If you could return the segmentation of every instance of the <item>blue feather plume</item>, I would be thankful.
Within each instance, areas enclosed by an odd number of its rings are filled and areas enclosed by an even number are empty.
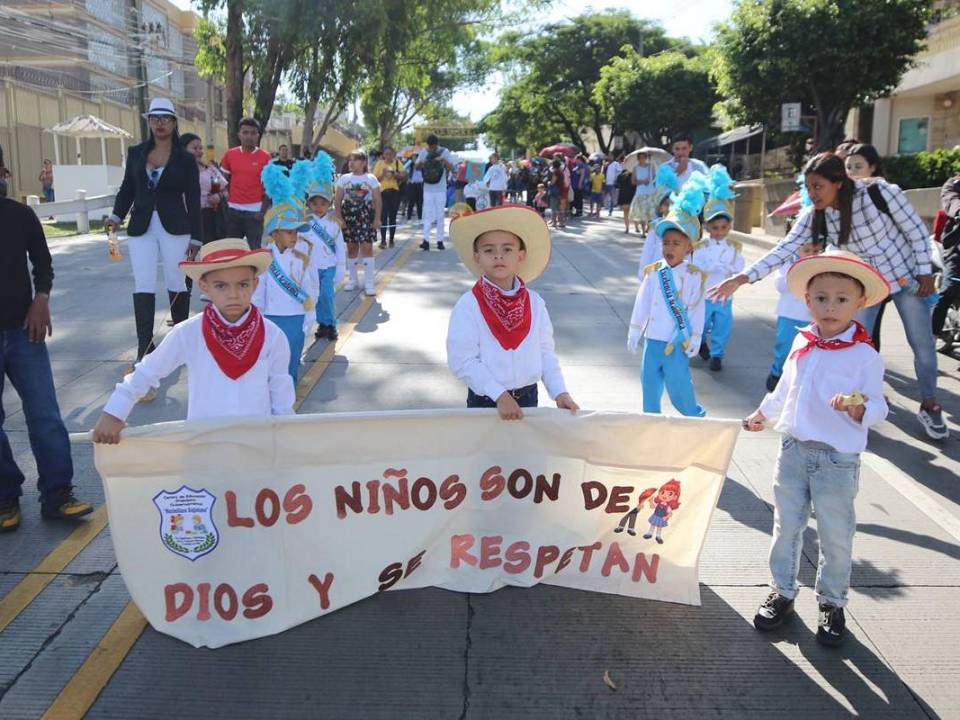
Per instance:
[[[313,179],[322,184],[329,184],[333,182],[334,168],[334,163],[332,157],[326,152],[321,150],[317,152],[313,161],[312,160]]]
[[[659,188],[664,188],[674,192],[678,191],[680,188],[679,178],[671,165],[663,164],[657,170],[655,178],[655,185]]]
[[[813,202],[809,195],[805,181],[805,175],[799,174],[796,181],[799,188],[801,203],[801,211],[813,206]]]
[[[312,163],[307,160],[298,160],[290,170],[289,176],[294,196],[302,200],[306,193],[308,187],[312,181],[313,177],[313,172]]]
[[[683,186],[679,192],[674,194],[671,198],[672,203],[671,212],[681,211],[693,216],[699,215],[705,203],[706,193],[709,188],[709,181],[703,173],[695,171]]]
[[[737,194],[732,190],[733,181],[724,165],[718,163],[710,167],[710,192],[711,198],[722,200],[727,200],[735,198]]]
[[[294,195],[293,186],[290,179],[286,174],[283,167],[272,162],[264,167],[261,173],[261,182],[264,188],[265,193],[269,196],[274,204],[286,202],[294,199]]]

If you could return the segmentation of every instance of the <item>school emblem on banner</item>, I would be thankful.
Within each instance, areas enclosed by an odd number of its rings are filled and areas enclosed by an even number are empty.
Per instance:
[[[164,490],[154,496],[153,501],[160,513],[160,535],[163,545],[172,552],[193,561],[211,552],[217,547],[219,540],[219,533],[213,521],[212,509],[217,497],[205,489],[195,490],[184,485],[172,492]]]

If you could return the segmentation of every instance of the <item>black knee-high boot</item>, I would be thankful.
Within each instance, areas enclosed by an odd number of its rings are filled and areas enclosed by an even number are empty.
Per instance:
[[[171,318],[174,325],[179,323],[187,319],[189,315],[190,299],[190,292],[188,290],[175,292],[168,291],[168,295],[170,302],[170,308]]]
[[[134,293],[133,298],[138,344],[137,361],[154,349],[152,341],[154,330],[155,302],[155,293]]]

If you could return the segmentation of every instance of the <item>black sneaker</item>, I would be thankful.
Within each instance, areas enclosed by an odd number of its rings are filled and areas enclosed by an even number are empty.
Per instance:
[[[794,601],[773,590],[760,606],[754,618],[754,625],[757,630],[764,631],[769,631],[779,627],[794,613]]]
[[[315,339],[323,339],[329,337],[329,333],[330,327],[327,325],[319,324],[315,332]]]
[[[339,337],[338,329],[337,331],[336,327],[330,326],[328,330],[327,338],[331,341],[336,341]]]
[[[710,352],[708,344],[705,338],[701,343],[698,353],[701,359],[705,360],[705,361],[710,359]]]
[[[425,240],[423,241],[422,241],[420,245],[420,249],[425,251],[429,251],[430,247],[429,242]]]
[[[773,392],[776,388],[781,377],[770,373],[766,380],[766,388],[768,392]]]
[[[445,250],[445,246],[443,241],[438,241],[437,244],[437,249],[440,250]]]
[[[935,404],[928,408],[921,407],[917,416],[926,433],[931,439],[938,440],[942,440],[949,437],[949,431],[943,419],[942,412],[942,408],[939,404]]]
[[[21,514],[18,500],[15,499],[7,502],[0,503],[0,533],[12,532],[18,529],[21,523]]]
[[[830,647],[838,647],[844,642],[846,634],[845,629],[845,616],[843,608],[821,603],[819,609],[818,627],[816,636],[817,642]]]
[[[712,371],[718,371],[722,370],[722,359],[718,357],[714,357],[710,359],[709,369]]]
[[[79,518],[92,513],[94,508],[91,504],[76,498],[73,494],[73,488],[68,486],[43,499],[41,506],[41,515],[48,519],[71,520]]]

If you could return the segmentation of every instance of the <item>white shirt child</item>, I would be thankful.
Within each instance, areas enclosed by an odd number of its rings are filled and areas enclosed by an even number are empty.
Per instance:
[[[774,278],[774,283],[780,297],[776,309],[776,316],[788,319],[809,322],[813,320],[805,301],[792,293],[787,285],[787,272],[792,265],[788,263],[777,269]]]
[[[308,216],[307,221],[311,226],[310,230],[301,234],[308,238],[313,244],[312,259],[316,268],[321,271],[336,265],[337,269],[334,282],[339,283],[345,275],[346,257],[346,247],[341,228],[329,214],[322,217],[312,214]]]
[[[745,260],[742,253],[742,244],[729,238],[719,239],[708,236],[695,246],[691,259],[694,265],[707,274],[706,282],[708,288],[717,285],[732,276],[741,273],[745,266]]]
[[[482,181],[487,188],[492,191],[505,191],[507,188],[507,182],[508,178],[505,166],[502,163],[498,162],[490,165],[485,174]]]
[[[554,399],[567,391],[555,349],[552,324],[543,299],[535,291],[528,289],[531,311],[531,325],[528,333],[519,346],[512,350],[504,349],[490,330],[472,291],[465,293],[456,303],[450,317],[447,339],[447,362],[450,370],[476,394],[497,400],[504,391],[519,389],[542,381],[550,398]],[[520,289],[515,283],[514,289],[503,294],[512,296]],[[483,277],[480,282],[490,282]]]
[[[319,273],[313,259],[314,244],[312,240],[298,235],[298,241],[293,247],[281,252],[275,242],[270,247],[274,259],[286,274],[304,290],[315,307],[319,294]],[[258,285],[252,297],[252,303],[257,306],[264,315],[290,316],[295,315],[305,315],[304,328],[306,332],[315,313],[308,312],[303,303],[292,297],[273,279],[269,269],[260,276]]]
[[[630,330],[638,332],[643,338],[671,343],[677,335],[677,327],[663,294],[657,271],[665,261],[661,260],[644,268],[644,278],[637,294],[631,318]],[[705,306],[704,297],[706,288],[703,272],[684,260],[671,270],[677,294],[684,304],[690,323],[691,335],[686,352],[689,357],[697,354],[700,345],[705,319]]]

